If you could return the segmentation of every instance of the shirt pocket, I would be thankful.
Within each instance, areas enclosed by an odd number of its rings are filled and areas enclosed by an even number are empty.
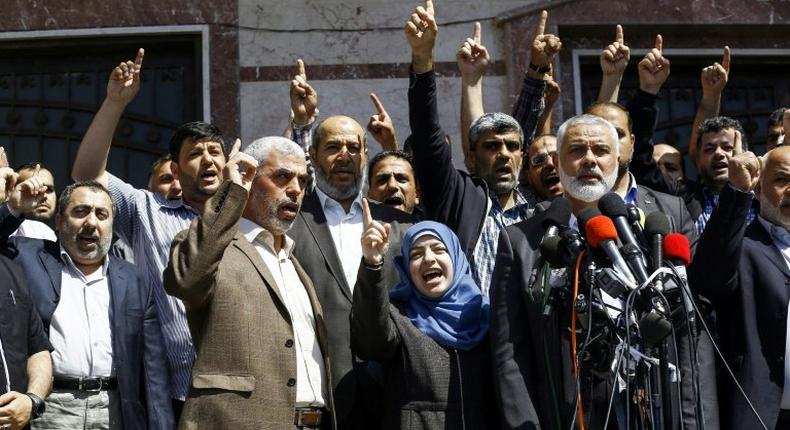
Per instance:
[[[197,389],[218,389],[239,392],[254,392],[256,381],[253,375],[210,374],[204,373],[193,373],[192,380],[192,386]]]

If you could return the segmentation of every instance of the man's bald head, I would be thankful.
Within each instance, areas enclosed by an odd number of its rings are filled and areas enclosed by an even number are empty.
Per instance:
[[[764,160],[764,164],[760,179],[760,215],[770,222],[790,230],[790,146],[779,146],[767,153]]]
[[[670,181],[677,181],[684,178],[684,168],[682,154],[678,149],[670,145],[661,143],[654,146],[653,157],[665,178]]]

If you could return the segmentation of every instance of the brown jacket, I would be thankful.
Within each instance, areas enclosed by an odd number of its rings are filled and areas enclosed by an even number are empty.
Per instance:
[[[192,381],[179,425],[180,429],[293,429],[296,388],[296,356],[293,329],[288,311],[269,270],[255,248],[238,232],[238,223],[246,203],[247,191],[227,180],[207,202],[202,216],[193,220],[190,228],[178,234],[172,244],[169,263],[163,274],[165,291],[184,302],[197,356],[192,372]],[[323,315],[311,281],[293,256],[292,261],[306,289],[311,302],[316,324],[316,334],[324,357],[327,379],[327,387],[331,387],[330,368]],[[327,409],[332,410],[331,389],[328,389]]]

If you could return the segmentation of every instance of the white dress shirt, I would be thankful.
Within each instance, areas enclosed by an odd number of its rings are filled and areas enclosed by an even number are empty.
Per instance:
[[[363,226],[361,194],[354,200],[347,214],[339,203],[323,193],[319,188],[314,191],[318,194],[336,250],[340,259],[349,288],[353,292],[362,256],[362,249],[360,240],[364,230]]]
[[[73,377],[112,377],[112,364],[113,360],[111,323],[112,315],[110,304],[109,280],[107,276],[108,257],[101,268],[87,277],[77,268],[65,250],[61,246],[61,257],[65,263],[61,272],[61,284],[60,299],[52,317],[49,334],[49,339],[54,349],[52,353],[53,371],[54,376]]]
[[[288,236],[284,236],[284,245],[277,254],[274,250],[274,239],[271,233],[253,222],[242,217],[238,228],[246,239],[253,244],[272,274],[291,317],[294,333],[294,345],[296,353],[297,374],[296,381],[296,407],[322,407],[326,405],[327,394],[326,377],[323,355],[318,342],[315,327],[315,320],[309,296],[290,258],[295,243]]]
[[[53,242],[57,241],[57,237],[54,231],[45,223],[35,220],[25,219],[15,232],[10,235],[12,237],[24,237],[36,239],[48,240]]]

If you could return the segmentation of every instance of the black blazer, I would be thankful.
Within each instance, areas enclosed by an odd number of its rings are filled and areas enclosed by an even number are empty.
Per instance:
[[[326,222],[326,218],[317,193],[313,192],[305,196],[301,210],[288,234],[295,241],[294,254],[314,284],[319,301],[324,312],[330,354],[336,416],[340,425],[347,423],[353,409],[361,410],[366,408],[357,392],[359,386],[371,387],[372,381],[366,374],[366,364],[360,362],[353,357],[350,345],[350,323],[349,319],[352,303],[352,291],[347,282],[342,265]],[[400,253],[401,241],[404,233],[415,221],[411,215],[382,204],[370,202],[370,207],[373,219],[391,224],[390,248],[385,261],[389,262]],[[384,264],[385,277],[394,284],[398,278],[395,267],[391,264]]]
[[[113,318],[112,325],[113,367],[117,379],[124,429],[171,429],[175,427],[170,397],[169,376],[163,340],[151,287],[143,283],[135,266],[113,256],[108,256],[110,260],[108,270],[110,297]],[[22,220],[12,216],[6,210],[0,212],[0,246],[23,270],[27,278],[31,297],[47,332],[60,298],[62,272],[65,262],[60,258],[60,243],[22,237],[8,238],[6,232],[16,230]]]
[[[543,306],[528,300],[531,286],[530,281],[540,259],[539,245],[543,234],[541,223],[544,216],[543,205],[538,205],[533,217],[505,228],[500,233],[496,264],[490,291],[492,315],[490,338],[492,343],[494,380],[503,428],[510,429],[567,428],[573,413],[574,390],[567,339],[564,335],[570,323],[568,312],[554,312],[549,319],[543,317]],[[658,210],[672,217],[673,230],[684,234],[692,240],[696,237],[694,226],[681,199],[639,186],[638,206],[647,214]],[[715,375],[711,372],[700,375],[704,388],[705,407],[715,415],[717,410]],[[684,417],[685,428],[695,428],[690,410],[695,405],[685,402]],[[691,366],[690,359],[681,355],[681,370],[684,381],[691,381],[685,375]],[[712,362],[711,350],[704,345],[699,350],[701,362]],[[557,391],[559,400],[556,405],[551,399],[550,389],[553,385]],[[685,399],[689,396],[691,386],[685,383],[682,388]],[[707,412],[708,428],[717,428]],[[596,404],[596,410],[606,410],[607,404]],[[681,336],[677,339],[679,345],[688,341]],[[680,426],[677,416],[673,427]]]
[[[784,370],[787,310],[790,293],[790,273],[783,257],[773,243],[769,233],[757,219],[747,227],[745,219],[753,199],[751,194],[738,191],[728,185],[722,191],[717,209],[713,213],[700,239],[695,257],[689,270],[690,285],[710,298],[716,307],[721,345],[728,361],[738,380],[768,428],[775,428],[778,417],[784,382]],[[758,422],[728,376],[719,378],[722,385],[722,428],[738,429],[759,428]]]

